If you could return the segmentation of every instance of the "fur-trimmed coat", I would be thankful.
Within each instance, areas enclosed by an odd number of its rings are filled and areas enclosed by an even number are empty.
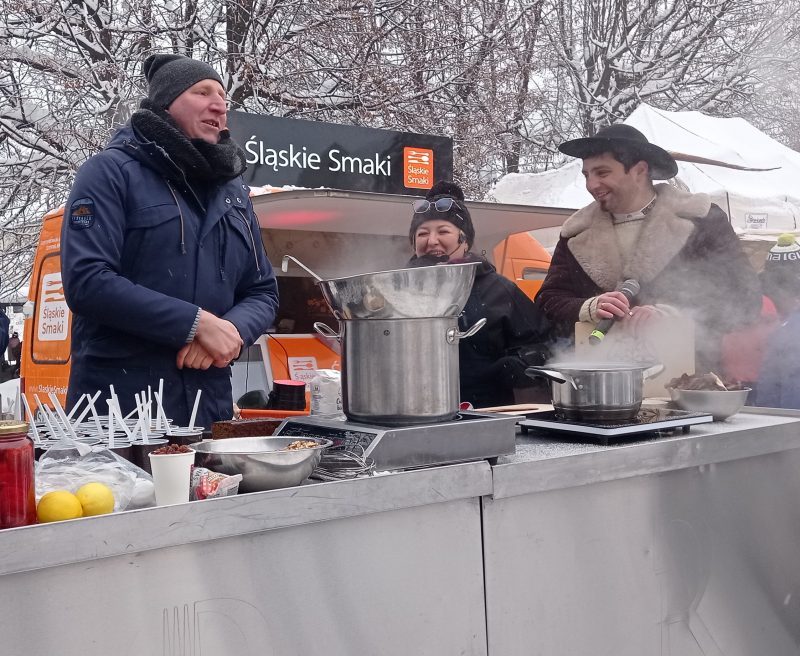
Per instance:
[[[645,219],[633,255],[627,263],[622,260],[611,215],[595,202],[573,214],[565,223],[546,278],[536,300],[561,335],[572,335],[582,305],[587,299],[616,288],[624,279],[635,279],[642,287],[635,304],[669,304],[695,319],[698,367],[711,367],[717,363],[721,335],[755,319],[762,300],[757,278],[743,251],[725,213],[704,194],[691,194],[665,184],[655,186],[658,199]]]

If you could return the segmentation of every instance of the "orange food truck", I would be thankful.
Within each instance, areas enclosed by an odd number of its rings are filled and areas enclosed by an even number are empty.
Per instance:
[[[246,145],[250,167],[246,181],[253,187],[251,194],[267,253],[275,268],[281,301],[273,332],[261,337],[233,366],[233,399],[251,390],[269,390],[276,379],[310,380],[318,368],[339,368],[338,343],[315,333],[313,323],[320,321],[337,326],[313,278],[296,266],[284,274],[278,265],[283,255],[293,255],[325,279],[403,267],[411,255],[408,233],[414,195],[424,194],[437,178],[451,178],[452,147],[449,141],[424,135],[410,135],[417,143],[422,142],[431,162],[444,140],[444,166],[434,169],[432,163],[427,179],[405,171],[401,184],[378,191],[363,191],[367,161],[386,162],[389,156],[369,158],[343,154],[341,143],[389,133],[395,140],[400,133],[251,115],[240,115],[238,140]],[[60,261],[60,232],[63,213],[63,207],[45,215],[33,268],[26,313],[25,334],[32,338],[24,340],[20,384],[31,406],[35,407],[34,394],[44,403],[51,392],[65,403],[70,363],[70,314],[62,291]],[[532,298],[549,266],[550,254],[528,231],[558,227],[572,211],[568,210],[479,202],[467,202],[478,234],[472,251],[483,254],[496,265],[501,274],[516,282]],[[308,142],[314,128],[337,128],[345,137],[332,138],[338,155],[329,168],[362,166],[353,183],[338,171],[328,181],[360,189],[292,188],[291,182],[317,183],[304,172],[299,178],[283,179],[275,171],[281,152],[272,164],[269,151],[253,134],[259,121],[269,119],[268,134],[287,134],[286,124],[301,133],[287,138]],[[287,186],[259,187],[266,177]],[[306,163],[311,159],[311,145],[305,145]],[[232,112],[231,123],[233,130],[238,112]]]

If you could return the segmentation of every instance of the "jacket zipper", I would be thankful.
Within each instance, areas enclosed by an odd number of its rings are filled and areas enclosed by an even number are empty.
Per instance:
[[[250,237],[251,242],[253,249],[254,258],[256,266],[257,271],[260,278],[261,272],[260,265],[258,261],[256,246],[253,234],[248,222],[244,216],[240,208],[236,207],[237,211]]]

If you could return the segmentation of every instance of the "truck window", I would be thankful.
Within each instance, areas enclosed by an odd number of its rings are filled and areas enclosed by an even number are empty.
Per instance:
[[[313,323],[319,321],[324,322],[336,327],[336,320],[324,299],[319,287],[313,279],[306,277],[278,276],[277,280],[280,302],[275,322],[276,333],[314,333]]]
[[[543,281],[547,274],[547,270],[545,269],[527,267],[523,269],[522,276],[523,280],[539,281]]]

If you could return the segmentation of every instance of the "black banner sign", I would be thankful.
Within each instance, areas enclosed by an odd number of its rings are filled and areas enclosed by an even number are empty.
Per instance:
[[[308,188],[324,187],[347,190],[422,195],[438,180],[452,180],[453,158],[452,139],[444,137],[276,117],[233,111],[228,113],[228,126],[233,137],[246,153],[248,168],[243,177],[250,186],[278,186],[289,185]]]

